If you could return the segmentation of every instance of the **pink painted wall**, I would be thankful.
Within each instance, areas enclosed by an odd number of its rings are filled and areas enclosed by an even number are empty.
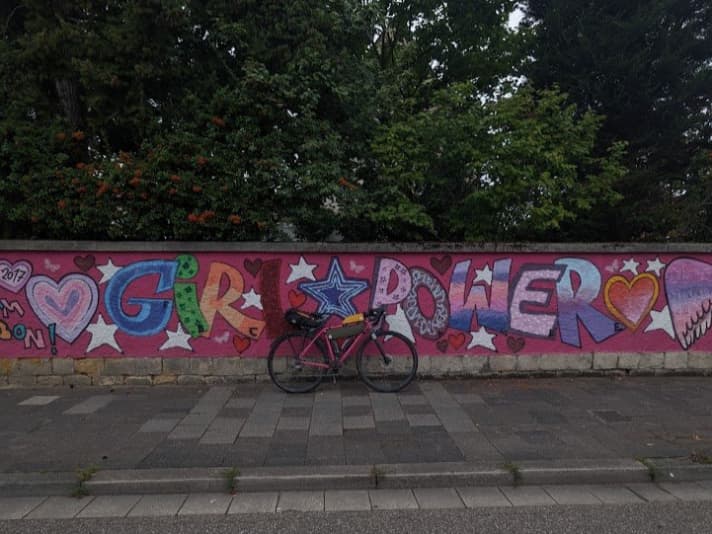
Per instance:
[[[712,254],[682,255],[645,253],[599,254],[476,253],[472,254],[416,253],[393,254],[315,253],[163,253],[107,252],[83,253],[31,252],[0,252],[0,357],[236,356],[265,357],[272,339],[287,328],[282,312],[289,307],[333,313],[335,318],[375,305],[386,305],[388,327],[414,339],[421,354],[510,354],[669,351],[676,350],[711,351],[712,339],[708,332],[712,318]]]

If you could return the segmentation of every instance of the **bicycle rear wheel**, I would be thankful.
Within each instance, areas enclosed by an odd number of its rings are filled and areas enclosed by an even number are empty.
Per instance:
[[[360,348],[357,358],[357,369],[360,376],[367,385],[378,392],[397,392],[406,387],[416,375],[418,364],[418,356],[414,345],[410,340],[398,332],[384,331],[379,331],[366,340]]]
[[[287,393],[304,393],[314,390],[321,382],[328,368],[315,366],[312,364],[328,364],[329,361],[321,340],[316,340],[308,350],[304,352],[313,339],[307,331],[294,331],[285,334],[275,340],[271,347],[267,362],[269,375],[275,385]]]

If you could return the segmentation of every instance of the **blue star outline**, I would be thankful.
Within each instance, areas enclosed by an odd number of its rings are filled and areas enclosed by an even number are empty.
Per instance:
[[[343,317],[356,313],[356,309],[350,301],[368,288],[368,282],[356,279],[346,279],[337,258],[333,256],[326,279],[310,282],[303,282],[299,285],[299,289],[316,300],[319,304],[318,313],[333,314]]]

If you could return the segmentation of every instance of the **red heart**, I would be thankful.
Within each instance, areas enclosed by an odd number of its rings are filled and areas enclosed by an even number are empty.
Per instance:
[[[262,266],[262,260],[258,258],[259,259],[251,260],[248,259],[244,260],[243,264],[245,268],[254,278],[260,270]]]
[[[95,256],[90,254],[85,256],[76,256],[73,261],[76,266],[84,272],[86,272],[90,269],[95,265]]]
[[[611,277],[607,282],[604,289],[604,300],[610,312],[627,327],[632,330],[636,330],[643,320],[649,313],[656,302],[659,292],[659,285],[657,279],[650,273],[645,272],[637,275],[630,281],[619,275]]]
[[[507,346],[515,353],[519,352],[525,346],[525,342],[524,338],[520,337],[507,337]]]
[[[450,255],[446,255],[441,258],[431,258],[430,261],[431,265],[439,274],[443,275],[450,267],[452,263],[452,259]]]
[[[466,339],[464,333],[459,333],[457,334],[452,334],[448,336],[449,344],[455,349],[459,349],[464,343]]]
[[[288,298],[291,306],[296,308],[302,305],[306,300],[306,296],[300,292],[295,290],[290,290],[288,294]]]
[[[251,343],[250,339],[239,336],[234,336],[233,341],[233,345],[238,353],[242,353],[250,347]]]

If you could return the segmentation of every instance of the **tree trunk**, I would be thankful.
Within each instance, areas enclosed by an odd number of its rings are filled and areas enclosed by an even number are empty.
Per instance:
[[[79,129],[82,121],[80,104],[79,99],[77,85],[76,81],[65,79],[55,80],[55,86],[68,122],[74,130]]]

